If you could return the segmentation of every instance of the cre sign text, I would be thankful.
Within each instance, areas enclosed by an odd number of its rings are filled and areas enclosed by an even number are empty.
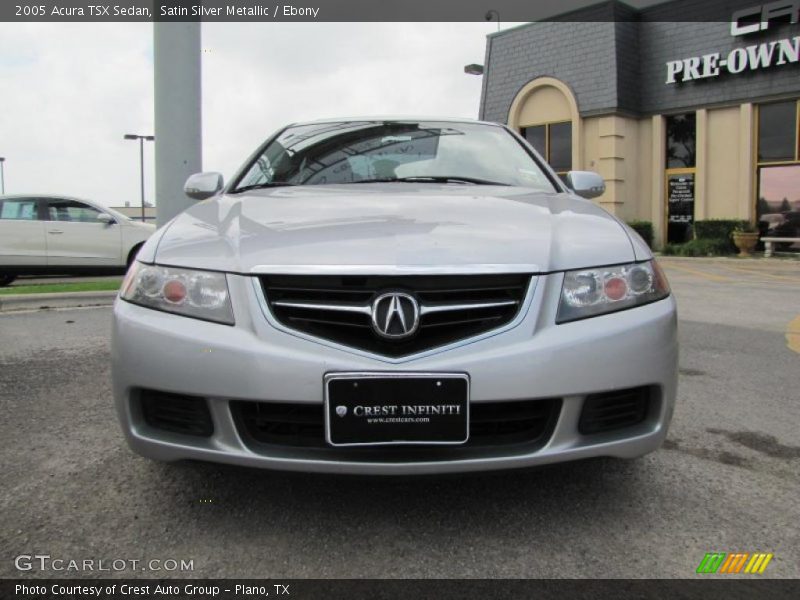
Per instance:
[[[770,41],[733,49],[725,55],[715,52],[666,62],[666,84],[718,77],[722,73],[736,74],[768,67],[797,63],[800,59],[800,36]],[[800,1],[786,1],[782,0],[737,11],[732,15],[731,28],[731,36],[740,36],[767,30],[774,21],[797,23],[800,19]]]
[[[800,1],[791,1],[779,0],[769,3],[740,10],[733,13],[731,25],[731,36],[738,36],[768,30],[771,21],[778,20],[784,22],[797,23],[800,15]]]

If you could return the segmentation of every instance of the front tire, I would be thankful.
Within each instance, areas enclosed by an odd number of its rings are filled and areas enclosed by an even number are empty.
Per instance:
[[[0,273],[0,287],[4,287],[10,285],[18,276],[11,274]]]

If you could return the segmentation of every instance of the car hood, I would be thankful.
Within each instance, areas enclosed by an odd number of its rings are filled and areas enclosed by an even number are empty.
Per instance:
[[[565,193],[545,193],[527,188],[447,184],[376,183],[372,184],[282,187],[221,196],[195,205],[174,219],[158,243],[155,259],[159,264],[249,273],[289,270],[332,272],[339,268],[376,274],[430,269],[544,272],[634,261],[634,250],[624,227],[613,217],[589,201]]]

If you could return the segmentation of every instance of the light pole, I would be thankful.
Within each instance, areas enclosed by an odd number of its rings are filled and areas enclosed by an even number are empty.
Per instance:
[[[140,144],[140,169],[141,191],[141,218],[142,222],[145,222],[145,201],[144,178],[144,169],[143,146],[144,141],[154,141],[155,137],[154,136],[131,134],[124,134],[124,140],[139,140]]]
[[[4,184],[4,167],[5,157],[0,157],[0,194],[4,194],[5,193]]]
[[[488,11],[485,15],[485,20],[488,22],[493,20],[497,20],[497,30],[500,31],[500,13],[496,10],[493,9]]]

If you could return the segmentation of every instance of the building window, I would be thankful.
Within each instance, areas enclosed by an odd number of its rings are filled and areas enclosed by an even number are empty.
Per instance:
[[[522,128],[521,133],[526,139],[562,178],[572,167],[572,125],[570,121],[550,123]]]
[[[694,113],[667,116],[666,122],[666,169],[683,168],[695,168],[696,126],[696,117]]]
[[[787,101],[760,105],[758,108],[757,165],[758,194],[756,207],[759,229],[762,236],[781,237],[800,237],[800,149],[798,143],[798,121],[799,101]],[[780,250],[800,251],[800,244],[784,243],[779,245]]]
[[[547,125],[538,125],[521,129],[521,133],[540,155],[547,160]]]
[[[548,161],[556,172],[566,172],[571,169],[572,159],[572,131],[571,122],[557,123],[549,125],[549,156]]]
[[[796,101],[764,104],[759,107],[758,122],[758,163],[771,162],[785,162],[797,160],[797,105]]]

